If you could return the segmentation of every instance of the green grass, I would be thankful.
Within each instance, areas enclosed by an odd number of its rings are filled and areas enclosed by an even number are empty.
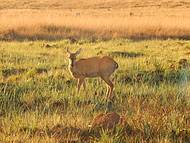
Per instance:
[[[94,116],[107,110],[112,110],[124,116],[128,125],[134,133],[122,135],[119,126],[115,133],[111,134],[105,131],[99,136],[92,138],[90,142],[162,142],[166,143],[181,142],[181,143],[188,142],[190,138],[190,117],[189,82],[190,72],[188,66],[184,66],[179,63],[180,59],[186,59],[189,63],[190,45],[190,41],[174,40],[162,40],[134,41],[121,39],[120,40],[100,41],[93,42],[86,40],[81,40],[71,44],[69,40],[65,40],[50,42],[46,41],[24,42],[0,42],[0,142],[65,142],[72,139],[80,139],[80,136],[70,134],[69,136],[63,138],[64,132],[59,136],[54,136],[53,131],[57,133],[58,127],[72,127],[82,130],[87,130],[90,123]],[[104,82],[97,78],[87,80],[87,87],[86,92],[82,89],[78,95],[76,91],[76,81],[71,76],[68,70],[68,60],[66,51],[67,46],[72,51],[83,48],[79,58],[85,57],[96,56],[111,55],[119,64],[119,69],[114,73],[113,78],[115,85],[115,91],[114,89],[115,98],[111,107],[108,104],[104,99],[106,96],[106,86]]]

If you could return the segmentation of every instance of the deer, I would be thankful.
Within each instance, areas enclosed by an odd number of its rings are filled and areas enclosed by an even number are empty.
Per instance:
[[[68,48],[67,49],[68,57],[70,62],[69,65],[69,70],[71,74],[74,78],[78,80],[77,86],[78,88],[77,92],[79,93],[82,83],[85,90],[86,88],[85,79],[88,78],[100,77],[108,86],[107,87],[107,98],[110,99],[112,98],[113,91],[114,85],[110,79],[111,76],[118,67],[118,63],[108,56],[98,57],[93,57],[85,58],[77,60],[77,56],[80,54],[81,50],[81,48],[75,52],[74,53],[70,52]]]

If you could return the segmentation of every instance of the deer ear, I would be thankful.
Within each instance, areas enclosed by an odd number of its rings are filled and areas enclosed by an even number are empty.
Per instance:
[[[67,53],[71,54],[71,53],[68,48],[67,46],[66,51],[67,49]]]
[[[82,49],[81,48],[77,51],[76,51],[75,55],[76,53],[77,55],[80,54],[80,53]]]

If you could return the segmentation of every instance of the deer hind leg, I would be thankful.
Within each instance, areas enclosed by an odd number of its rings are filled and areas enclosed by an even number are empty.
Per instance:
[[[110,98],[111,100],[113,92],[113,88],[114,86],[112,82],[109,78],[110,77],[101,77],[107,84],[108,85],[107,94],[107,98]]]
[[[78,81],[78,86],[77,84],[78,88],[78,93],[79,93],[81,85],[84,83],[84,78],[79,78]]]
[[[84,78],[83,85],[84,90],[86,90],[86,83]]]

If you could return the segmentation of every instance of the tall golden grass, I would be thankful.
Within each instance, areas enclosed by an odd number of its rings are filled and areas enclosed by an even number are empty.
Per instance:
[[[22,8],[29,9],[45,9],[43,8],[58,9],[70,8],[77,9],[75,8],[82,9],[92,9],[97,8],[95,9],[104,8],[118,8],[145,7],[155,7],[160,8],[158,7],[170,8],[179,7],[183,8],[188,7],[190,6],[190,4],[189,0],[1,0],[0,6],[1,10],[3,8],[15,9],[16,8],[24,9]]]
[[[101,39],[122,38],[143,39],[160,38],[164,39],[171,38],[190,39],[190,14],[188,14],[187,9],[178,9],[174,11],[162,9],[160,10],[153,9],[148,11],[143,9],[127,10],[111,10],[106,9],[102,10],[1,10],[0,15],[0,40],[17,40],[30,39],[28,40],[44,39],[49,40],[67,38],[78,38]]]

